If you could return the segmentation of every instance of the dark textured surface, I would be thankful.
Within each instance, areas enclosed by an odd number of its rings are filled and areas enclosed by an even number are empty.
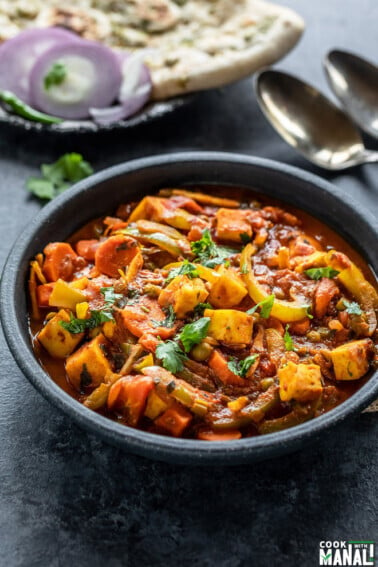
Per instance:
[[[164,565],[240,567],[249,566],[317,565],[319,539],[374,539],[377,535],[377,446],[378,424],[377,414],[364,414],[340,427],[319,443],[293,455],[247,467],[203,469],[166,465],[131,456],[104,444],[79,429],[47,403],[30,385],[18,370],[1,337],[0,458],[0,564],[8,566],[134,566]],[[94,136],[69,136],[65,139],[15,132],[2,128],[0,143],[0,260],[1,266],[12,242],[40,207],[24,193],[24,178],[35,173],[41,161],[52,161],[64,151],[81,150],[97,169],[137,156],[187,149],[213,149],[237,151],[281,160],[325,175],[296,155],[267,125],[256,105],[251,88],[251,80],[247,80],[234,86],[201,95],[192,105],[156,123],[132,131]],[[310,3],[291,0],[286,2],[305,16],[308,29],[299,46],[278,66],[297,74],[326,90],[320,62],[322,56],[330,47],[348,48],[372,59],[377,53],[376,23],[378,16],[378,5],[375,0],[356,0]],[[377,211],[377,166],[371,165],[350,172],[327,177],[368,208]]]

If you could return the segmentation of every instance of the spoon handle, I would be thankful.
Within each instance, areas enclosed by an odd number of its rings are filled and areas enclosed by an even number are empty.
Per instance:
[[[364,163],[371,163],[378,162],[378,151],[365,150],[362,155],[362,158],[361,162]]]

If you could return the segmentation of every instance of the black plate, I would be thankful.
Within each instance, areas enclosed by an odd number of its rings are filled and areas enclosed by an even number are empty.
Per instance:
[[[195,464],[236,464],[259,460],[296,450],[324,434],[326,430],[364,408],[378,396],[378,371],[348,400],[324,415],[296,427],[273,434],[224,442],[206,442],[197,440],[175,439],[126,427],[89,410],[60,389],[40,366],[33,354],[28,331],[26,295],[26,283],[30,259],[50,241],[63,240],[90,219],[112,212],[120,202],[139,199],[145,194],[163,187],[198,184],[229,186],[232,195],[232,186],[249,188],[304,209],[325,222],[340,233],[360,251],[376,272],[378,271],[378,223],[359,204],[354,202],[336,187],[311,174],[277,162],[233,154],[192,152],[146,158],[129,162],[103,171],[83,181],[47,205],[21,234],[9,256],[3,272],[1,291],[1,317],[8,344],[18,364],[32,384],[52,403],[75,420],[80,425],[108,441],[135,453],[151,458],[173,462]]]
[[[165,101],[151,102],[138,113],[126,120],[115,122],[110,124],[102,125],[96,123],[92,120],[88,120],[72,121],[66,120],[61,123],[48,125],[29,120],[8,112],[0,105],[0,122],[18,128],[29,130],[62,133],[81,133],[107,131],[114,130],[132,128],[159,118],[176,110],[192,102],[196,96],[195,94],[191,94],[173,98]]]

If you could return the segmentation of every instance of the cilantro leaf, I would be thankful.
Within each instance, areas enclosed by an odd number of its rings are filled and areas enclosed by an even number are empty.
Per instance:
[[[218,265],[224,263],[231,256],[236,253],[235,249],[217,245],[212,238],[209,229],[205,229],[200,240],[191,243],[191,250],[195,255],[198,262],[207,267],[213,268]]]
[[[87,329],[92,329],[98,326],[103,323],[114,320],[112,313],[110,311],[102,310],[92,310],[90,318],[86,319],[75,318],[71,313],[70,318],[70,322],[60,321],[60,325],[65,329],[73,334],[83,333]]]
[[[184,361],[188,358],[185,354],[181,349],[177,343],[171,340],[167,340],[167,341],[159,343],[156,349],[156,357],[161,361],[164,368],[170,372],[174,374],[183,370],[184,366]]]
[[[28,178],[26,186],[28,191],[29,191],[41,199],[51,200],[55,195],[55,189],[53,183],[47,179],[32,177]]]
[[[273,293],[266,298],[257,304],[246,312],[248,314],[253,314],[258,308],[262,308],[260,310],[260,316],[263,318],[269,318],[274,303],[275,297]]]
[[[324,267],[320,268],[312,268],[308,269],[304,272],[309,278],[314,280],[318,280],[324,277],[333,279],[332,278],[336,277],[339,273],[339,271],[332,269],[334,268],[328,267]]]
[[[190,351],[193,346],[199,344],[207,335],[208,328],[210,324],[210,317],[204,317],[192,323],[184,326],[179,336],[179,340],[183,343],[184,349],[186,353]]]
[[[362,315],[363,313],[363,311],[358,303],[353,301],[351,302],[344,300],[344,304],[346,305],[346,311],[348,314],[357,315]]]
[[[123,298],[123,295],[114,291],[114,287],[110,286],[108,287],[104,287],[100,289],[100,293],[104,296],[104,300],[106,304],[110,305],[114,305]]]
[[[42,164],[41,169],[41,178],[31,177],[27,180],[26,187],[32,194],[42,199],[48,200],[52,199],[67,189],[73,184],[87,177],[93,173],[93,169],[90,164],[83,159],[82,155],[75,153],[67,153],[62,156],[55,162],[51,164]]]
[[[153,325],[156,327],[161,327],[172,328],[176,319],[176,315],[174,309],[172,305],[168,305],[170,306],[165,310],[166,312],[166,317],[163,321],[153,320]]]
[[[194,316],[201,317],[202,317],[205,310],[208,309],[213,309],[212,305],[209,303],[199,303],[194,309]]]
[[[293,340],[291,336],[288,331],[289,325],[287,324],[285,328],[284,338],[285,350],[288,351],[294,351],[295,349]]]
[[[67,72],[66,66],[61,62],[57,61],[52,65],[50,69],[47,73],[44,78],[44,86],[47,91],[50,87],[54,85],[60,85],[64,80],[66,78]]]
[[[239,234],[242,243],[245,245],[251,242],[251,237],[245,232]]]
[[[228,368],[235,374],[244,378],[245,378],[248,372],[251,367],[255,362],[259,355],[255,354],[253,355],[247,356],[244,360],[240,360],[233,358],[228,361]]]
[[[183,260],[185,261],[179,267],[171,269],[168,276],[165,281],[165,283],[169,283],[171,281],[176,277],[180,275],[186,275],[191,279],[199,277],[199,273],[196,267],[191,263],[187,260]]]
[[[242,275],[243,274],[248,274],[248,268],[246,264],[244,263],[241,267],[240,271]]]

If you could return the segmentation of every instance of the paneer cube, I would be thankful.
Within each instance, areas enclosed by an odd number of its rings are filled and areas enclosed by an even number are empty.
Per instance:
[[[329,352],[329,355],[332,361],[336,380],[355,380],[360,378],[368,371],[369,365],[368,357],[371,350],[371,346],[372,344],[370,339],[363,339],[350,342],[342,345]]]
[[[247,294],[247,290],[241,278],[231,269],[227,269],[222,265],[219,271],[219,276],[215,282],[212,285],[208,301],[215,307],[231,308],[239,304]]]
[[[64,358],[71,354],[82,339],[85,333],[72,334],[61,326],[60,322],[69,322],[70,318],[69,313],[62,309],[52,317],[41,330],[38,334],[38,340],[51,356],[57,358]]]
[[[219,239],[238,243],[243,242],[242,235],[246,235],[250,240],[252,236],[252,229],[251,224],[248,219],[249,213],[247,210],[235,209],[219,208],[216,214],[216,235]]]
[[[206,309],[204,312],[204,317],[210,317],[210,324],[208,330],[208,335],[219,341],[229,344],[250,344],[252,339],[253,323],[253,318],[244,312],[231,309],[220,309],[216,310]]]
[[[203,281],[199,278],[190,279],[187,275],[181,275],[176,277],[170,282],[166,288],[161,291],[158,302],[160,306],[165,307],[172,305],[178,319],[183,319],[200,303],[205,302],[209,294]]]
[[[323,388],[321,378],[321,371],[319,366],[315,364],[295,364],[290,360],[286,365],[278,369],[279,387],[279,393],[281,401],[286,401],[295,400],[299,402],[307,402],[315,399],[321,395]]]
[[[112,372],[111,366],[109,361],[105,355],[105,351],[108,345],[107,339],[101,333],[92,340],[84,345],[77,351],[67,358],[66,365],[66,372],[70,382],[79,391],[88,388],[93,388],[97,386],[102,382],[106,375]]]

